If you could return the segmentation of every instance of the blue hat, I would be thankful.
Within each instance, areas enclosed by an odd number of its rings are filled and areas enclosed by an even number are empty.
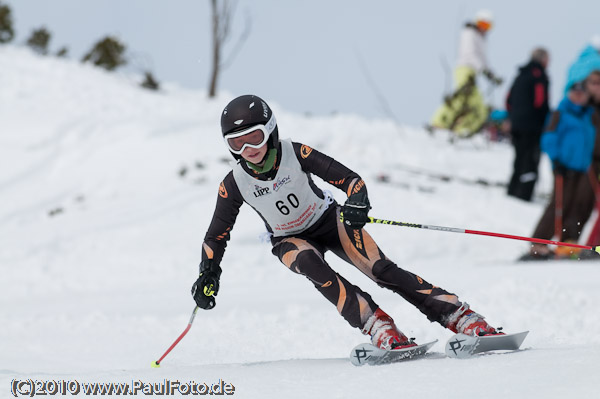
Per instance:
[[[565,89],[565,94],[576,83],[584,81],[592,72],[596,70],[600,71],[600,53],[592,45],[588,45],[581,53],[576,61],[571,66],[568,71]]]

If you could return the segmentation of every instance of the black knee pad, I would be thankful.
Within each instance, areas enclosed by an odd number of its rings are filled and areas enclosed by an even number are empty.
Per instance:
[[[396,269],[399,269],[395,263],[388,259],[382,259],[375,262],[372,269],[372,272],[375,277],[379,279],[392,272],[396,271]]]
[[[305,250],[300,252],[299,252],[295,261],[295,271],[303,275],[309,276],[309,277],[321,274],[331,270],[329,267],[322,267],[326,265],[324,259],[315,252],[311,250]]]

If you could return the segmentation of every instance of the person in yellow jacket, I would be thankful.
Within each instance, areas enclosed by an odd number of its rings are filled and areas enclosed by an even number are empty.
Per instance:
[[[461,137],[467,137],[481,130],[489,115],[489,109],[476,85],[476,77],[479,72],[489,79],[492,84],[498,85],[502,84],[502,79],[496,76],[489,68],[486,53],[486,45],[485,38],[493,23],[493,16],[489,10],[480,10],[472,22],[467,22],[462,30],[459,41],[457,62],[454,72],[455,90],[452,94],[445,97],[444,102],[435,113],[431,122],[431,127],[451,130]]]

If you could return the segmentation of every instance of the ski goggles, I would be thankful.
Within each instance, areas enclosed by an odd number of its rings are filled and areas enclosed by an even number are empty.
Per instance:
[[[234,154],[239,155],[247,148],[260,148],[267,142],[270,135],[274,130],[276,126],[276,120],[273,114],[266,124],[260,124],[238,131],[225,135],[224,138],[226,144],[229,150]]]
[[[483,31],[487,31],[491,29],[492,27],[492,23],[489,21],[480,20],[476,22],[477,27]]]

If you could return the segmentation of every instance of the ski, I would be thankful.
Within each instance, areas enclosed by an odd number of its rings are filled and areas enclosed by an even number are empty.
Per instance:
[[[512,334],[498,334],[482,336],[473,336],[461,334],[457,334],[451,337],[446,344],[445,352],[448,357],[455,358],[470,358],[477,354],[497,350],[504,350],[511,351],[518,350],[528,333],[528,331]]]
[[[379,365],[398,362],[417,358],[425,354],[437,341],[437,340],[423,344],[402,349],[387,350],[381,349],[369,343],[365,343],[358,345],[351,350],[350,357],[351,363],[356,366],[362,366],[367,364],[372,365]]]
[[[600,260],[600,254],[594,251],[585,251],[585,250],[571,256],[561,256],[551,255],[545,257],[531,254],[528,252],[523,255],[517,259],[517,262],[534,262],[563,261],[577,261]]]

